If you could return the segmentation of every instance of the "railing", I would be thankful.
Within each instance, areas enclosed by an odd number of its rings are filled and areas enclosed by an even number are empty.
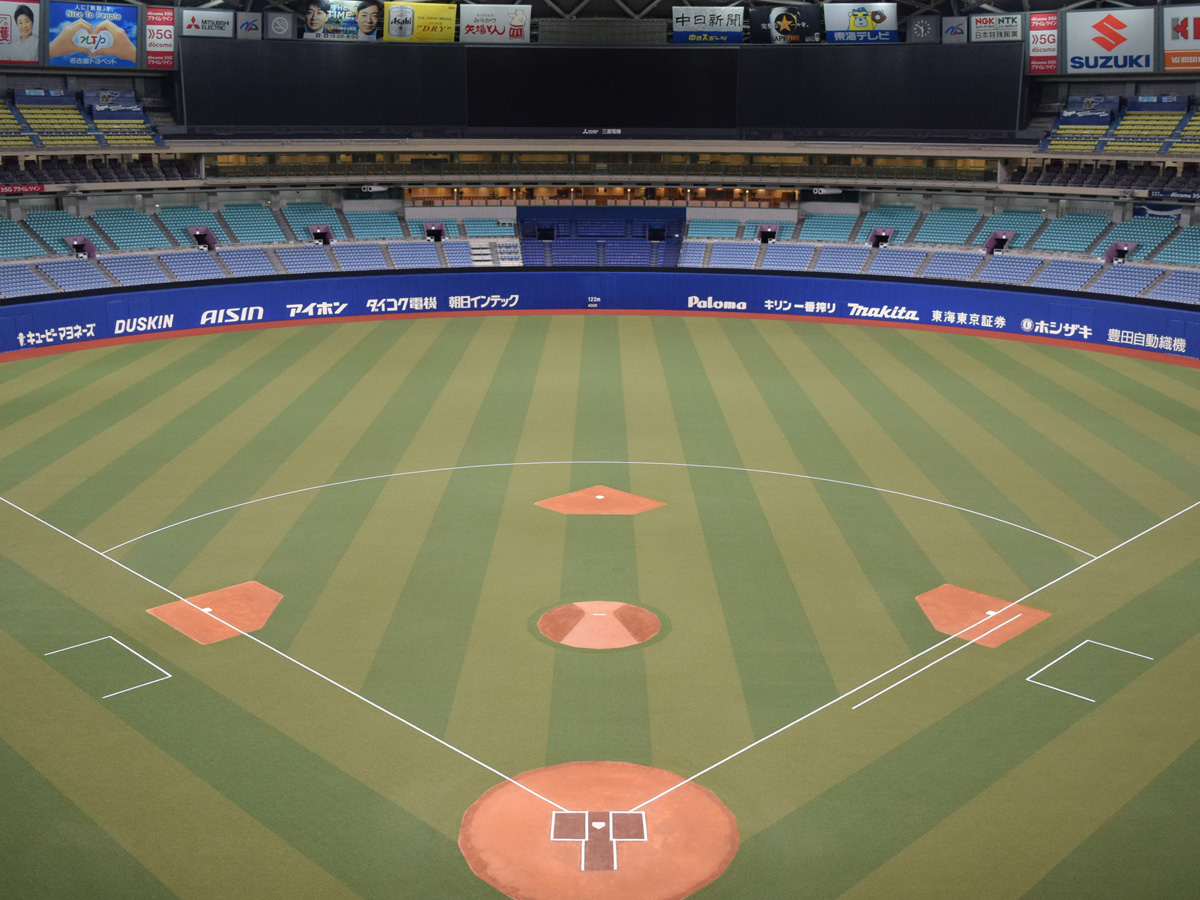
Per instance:
[[[314,178],[352,178],[366,176],[410,180],[423,178],[518,179],[542,177],[606,179],[648,179],[698,183],[726,182],[735,187],[750,179],[757,182],[799,179],[827,179],[881,181],[928,181],[994,185],[997,179],[997,168],[968,169],[946,166],[888,166],[806,165],[786,163],[758,164],[613,162],[529,162],[525,161],[465,162],[450,160],[422,160],[403,163],[325,162],[300,163],[283,161],[245,164],[221,162],[210,156],[204,168],[209,179]]]

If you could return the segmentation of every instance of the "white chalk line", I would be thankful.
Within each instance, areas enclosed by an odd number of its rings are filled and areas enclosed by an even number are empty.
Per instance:
[[[752,749],[801,723],[824,710],[859,692],[870,685],[965,633],[1013,607],[1023,603],[1030,598],[1190,511],[1200,506],[1200,500],[1192,504],[1061,575],[1033,590],[1017,600],[1011,602],[967,627],[901,662],[895,666],[818,707],[789,723],[762,737],[636,806],[631,808],[635,812],[740,756]],[[935,663],[948,658],[951,653],[938,658]],[[929,664],[919,671],[929,669]],[[957,649],[964,649],[969,643]]]
[[[315,669],[299,661],[282,651],[200,607],[166,587],[118,561],[1,496],[0,501],[74,542],[167,594],[187,604],[198,611],[333,686],[452,751],[462,757],[556,808],[566,812],[565,808],[500,771],[410,721],[361,695]]]
[[[1096,558],[1091,553],[1068,543],[1030,528],[1001,518],[946,502],[917,495],[870,485],[823,477],[763,469],[719,465],[652,461],[574,460],[558,461],[530,461],[450,466],[366,476],[296,489],[238,503],[189,517],[142,534],[112,546],[102,552],[106,554],[161,532],[211,516],[267,501],[328,488],[398,477],[490,468],[538,466],[584,465],[656,466],[720,470],[788,477],[869,490],[932,504],[1009,526],[1053,542],[1091,558]]]
[[[1036,677],[1085,645],[1090,643],[1116,651],[1153,661],[1153,657],[1094,640],[1086,639],[1080,643],[1026,678],[1027,682],[1054,690],[1086,701],[1096,703],[1094,699],[1055,686],[1035,679]]]
[[[166,680],[172,677],[170,673],[121,641],[114,636],[110,635],[69,646],[45,653],[43,657],[53,655],[102,641],[111,640],[158,671],[162,673],[162,677],[101,696],[101,699],[106,699]]]
[[[422,474],[469,469],[511,466],[591,464],[645,465],[704,468],[782,475],[877,490],[889,493],[899,493],[860,484],[797,474],[739,467],[662,462],[574,461],[537,462],[484,464],[456,467],[444,467],[410,472],[371,476],[295,490],[234,505],[207,513],[166,526],[115,546],[111,550],[187,522],[229,510],[279,497],[316,490],[325,487],[411,474]],[[863,689],[988,620],[991,616],[986,617],[907,659],[740,749],[644,802],[633,807],[629,811],[637,811],[738,757]],[[1076,550],[1090,558],[1085,562],[993,612],[997,615],[1024,601],[1184,514],[1200,505],[1198,501],[1098,555],[1093,555],[1049,536],[1012,523],[1005,523]],[[504,774],[369,700],[247,633],[247,637],[333,685],[425,735],[524,790],[563,811],[567,810]],[[2,501],[68,538],[178,599],[186,600],[138,572],[107,556],[107,551],[97,550],[0,496]],[[1003,520],[941,502],[906,494],[901,495],[957,509],[999,522]],[[223,623],[241,633],[235,626]],[[947,658],[951,653],[939,659]]]

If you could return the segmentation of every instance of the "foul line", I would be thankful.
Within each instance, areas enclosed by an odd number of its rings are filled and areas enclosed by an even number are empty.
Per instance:
[[[993,616],[987,616],[951,636],[912,656],[882,673],[840,695],[769,734],[751,743],[631,809],[637,811],[784,732],[822,711],[855,694],[884,677],[938,648],[957,637],[1041,592],[1190,511],[1200,506],[1198,501],[1118,544],[995,611]],[[949,657],[956,650],[934,661],[939,662]],[[928,665],[918,671],[929,669]],[[969,643],[957,649],[964,649]]]
[[[220,513],[271,500],[327,488],[403,476],[504,467],[560,465],[596,465],[653,466],[709,469],[782,476],[864,489],[932,504],[989,520],[1018,529],[1061,545],[1093,559],[1095,555],[1068,543],[1025,526],[984,513],[942,501],[917,495],[870,485],[823,477],[778,471],[720,465],[651,461],[568,460],[564,461],[537,461],[451,466],[367,476],[296,489],[246,501],[196,515],[158,528],[108,548],[102,554],[107,554],[130,544],[172,528]]]
[[[896,687],[926,670],[952,656],[1002,627],[1020,618],[1022,614],[1018,614],[990,629],[977,637],[970,640],[941,657],[929,663],[890,685],[886,688],[852,706],[851,709],[856,709]]]
[[[411,722],[263,641],[191,602],[187,599],[100,551],[1,496],[0,501],[22,513],[167,594],[188,605],[313,675],[452,751],[462,757],[556,808],[563,811],[567,809],[500,771]]]

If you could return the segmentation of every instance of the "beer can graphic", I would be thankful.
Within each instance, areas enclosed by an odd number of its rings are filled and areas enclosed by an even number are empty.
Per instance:
[[[414,32],[414,12],[411,6],[395,4],[391,7],[388,23],[388,36],[392,38],[411,38]]]

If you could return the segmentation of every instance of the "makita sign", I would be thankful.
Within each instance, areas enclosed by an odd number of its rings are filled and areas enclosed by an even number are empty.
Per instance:
[[[1109,70],[1153,71],[1155,10],[1147,8],[1118,10],[1106,9],[1066,13],[1066,26],[1067,71],[1074,73]]]
[[[920,321],[918,312],[905,306],[893,306],[887,305],[870,307],[854,302],[849,302],[849,315],[853,317],[860,317],[891,320]]]

